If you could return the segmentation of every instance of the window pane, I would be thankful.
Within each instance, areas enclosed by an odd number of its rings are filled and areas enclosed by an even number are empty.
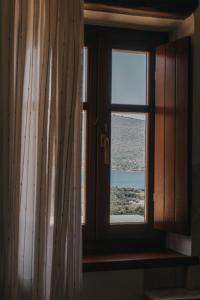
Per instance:
[[[145,222],[145,211],[146,177],[146,114],[128,113],[112,113],[111,120],[111,176],[110,199],[110,224],[119,223],[138,223]]]
[[[87,100],[87,81],[88,65],[88,51],[87,47],[84,47],[83,50],[83,67],[82,71],[83,69],[82,79],[81,96],[81,100],[82,102],[86,102]]]
[[[85,224],[86,220],[86,111],[83,111],[82,116],[82,155],[81,160],[82,158],[81,167],[81,205],[82,207],[81,212],[81,216],[82,224]]]
[[[112,103],[115,104],[143,105],[147,104],[147,63],[148,53],[139,53],[127,51],[112,50]]]

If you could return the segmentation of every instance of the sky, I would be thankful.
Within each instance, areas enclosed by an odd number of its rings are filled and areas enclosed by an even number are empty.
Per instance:
[[[146,104],[146,53],[135,53],[133,52],[113,50],[112,53],[112,103],[119,104],[133,104],[142,105]]]
[[[147,53],[137,53],[129,51],[112,50],[112,97],[111,102],[117,104],[127,104],[146,105],[146,88],[147,66]],[[87,63],[87,49],[88,48],[84,47],[83,58],[84,67],[83,78],[83,98],[85,98],[86,94]],[[136,119],[145,119],[145,115],[139,114],[130,115],[120,113],[125,117],[132,117]],[[85,99],[82,100],[85,101]]]

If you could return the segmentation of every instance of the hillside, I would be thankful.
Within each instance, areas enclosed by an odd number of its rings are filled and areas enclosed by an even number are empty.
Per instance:
[[[145,120],[136,119],[129,117],[125,117],[120,115],[112,114],[112,132],[111,143],[112,147],[111,150],[112,151],[111,160],[112,170],[136,171],[140,171],[144,170],[145,160]]]

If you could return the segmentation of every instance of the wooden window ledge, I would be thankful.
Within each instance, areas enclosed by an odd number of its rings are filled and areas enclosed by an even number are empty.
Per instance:
[[[186,256],[182,254],[174,252],[170,250],[167,250],[162,252],[134,253],[117,253],[106,255],[99,255],[87,256],[83,257],[83,272],[91,272],[119,270],[138,269],[156,268],[171,267],[184,267],[194,265],[199,265],[199,258],[195,256]]]

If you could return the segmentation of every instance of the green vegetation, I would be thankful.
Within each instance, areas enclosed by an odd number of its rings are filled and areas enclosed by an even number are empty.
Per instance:
[[[111,215],[137,215],[144,216],[144,198],[145,196],[144,189],[138,189],[127,187],[120,187],[116,186],[111,188]]]

